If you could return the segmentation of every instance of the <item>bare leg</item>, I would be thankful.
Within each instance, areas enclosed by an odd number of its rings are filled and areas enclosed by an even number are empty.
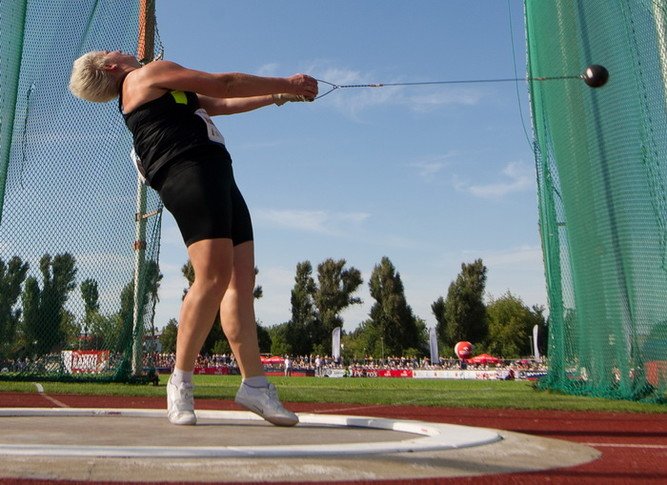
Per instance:
[[[243,378],[247,378],[264,375],[264,371],[261,363],[258,342],[254,309],[255,265],[254,258],[254,243],[250,241],[235,246],[233,250],[233,269],[230,282],[220,305],[220,313],[223,330],[237,361]]]
[[[253,294],[255,282],[254,261],[254,243],[251,241],[234,246],[233,269],[230,283],[220,305],[221,320],[223,329],[238,363],[243,379],[235,398],[236,403],[257,414],[273,424],[281,426],[294,426],[299,422],[298,416],[283,407],[278,397],[275,387],[269,383],[265,386],[254,387],[247,383],[253,378],[259,378],[265,382],[264,373],[260,358],[254,310],[254,298]]]
[[[182,304],[179,319],[175,368],[167,385],[167,415],[170,422],[179,425],[196,425],[194,409],[193,385],[190,381],[197,357],[214,321],[219,306],[231,278],[233,254],[232,240],[228,239],[211,239],[196,242],[188,247],[189,256],[195,272],[195,279]]]
[[[195,279],[184,300],[180,311],[176,351],[176,368],[186,371],[192,371],[197,357],[213,323],[221,301],[229,284],[231,278],[234,255],[234,251],[231,239],[210,239],[196,242],[188,246],[188,253],[195,272]]]

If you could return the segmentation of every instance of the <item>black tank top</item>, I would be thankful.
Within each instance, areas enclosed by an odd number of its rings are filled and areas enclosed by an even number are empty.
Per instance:
[[[122,113],[122,93],[119,99],[119,107],[128,128],[133,136],[135,152],[138,158],[137,167],[149,185],[158,170],[188,150],[196,147],[209,146],[224,146],[224,139],[204,109],[200,107],[198,96],[194,92],[170,91],[160,97],[143,104],[128,114]]]

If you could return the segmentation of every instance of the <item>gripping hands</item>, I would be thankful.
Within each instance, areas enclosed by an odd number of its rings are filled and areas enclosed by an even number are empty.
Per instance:
[[[309,101],[311,101],[315,99],[318,93],[318,84],[317,80],[310,76],[303,74],[296,74],[286,79],[290,84],[291,89],[289,89],[287,93],[303,96]]]
[[[312,101],[316,98],[318,91],[318,84],[316,79],[304,74],[295,74],[287,79],[290,85],[290,92],[274,94],[272,95],[274,104],[281,106],[288,102],[297,102]]]
[[[284,104],[288,102],[297,102],[311,101],[313,100],[308,100],[305,96],[285,93],[281,93],[272,95],[274,104],[278,106],[282,106]]]

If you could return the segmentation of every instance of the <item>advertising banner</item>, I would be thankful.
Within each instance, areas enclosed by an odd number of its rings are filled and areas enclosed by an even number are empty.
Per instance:
[[[429,379],[481,379],[485,380],[490,379],[497,379],[497,371],[460,370],[435,370],[419,369],[413,371],[413,378]]]
[[[194,374],[205,375],[229,375],[230,373],[229,367],[225,366],[209,367],[205,367],[201,366],[194,368]]]
[[[109,368],[109,362],[110,354],[108,350],[68,350],[61,353],[65,370],[70,374],[91,373],[101,373]]]

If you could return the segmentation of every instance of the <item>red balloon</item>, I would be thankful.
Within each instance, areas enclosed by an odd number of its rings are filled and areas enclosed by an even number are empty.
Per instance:
[[[465,341],[460,341],[454,346],[454,350],[457,357],[461,359],[465,359],[469,358],[472,354],[473,345],[469,342]]]

